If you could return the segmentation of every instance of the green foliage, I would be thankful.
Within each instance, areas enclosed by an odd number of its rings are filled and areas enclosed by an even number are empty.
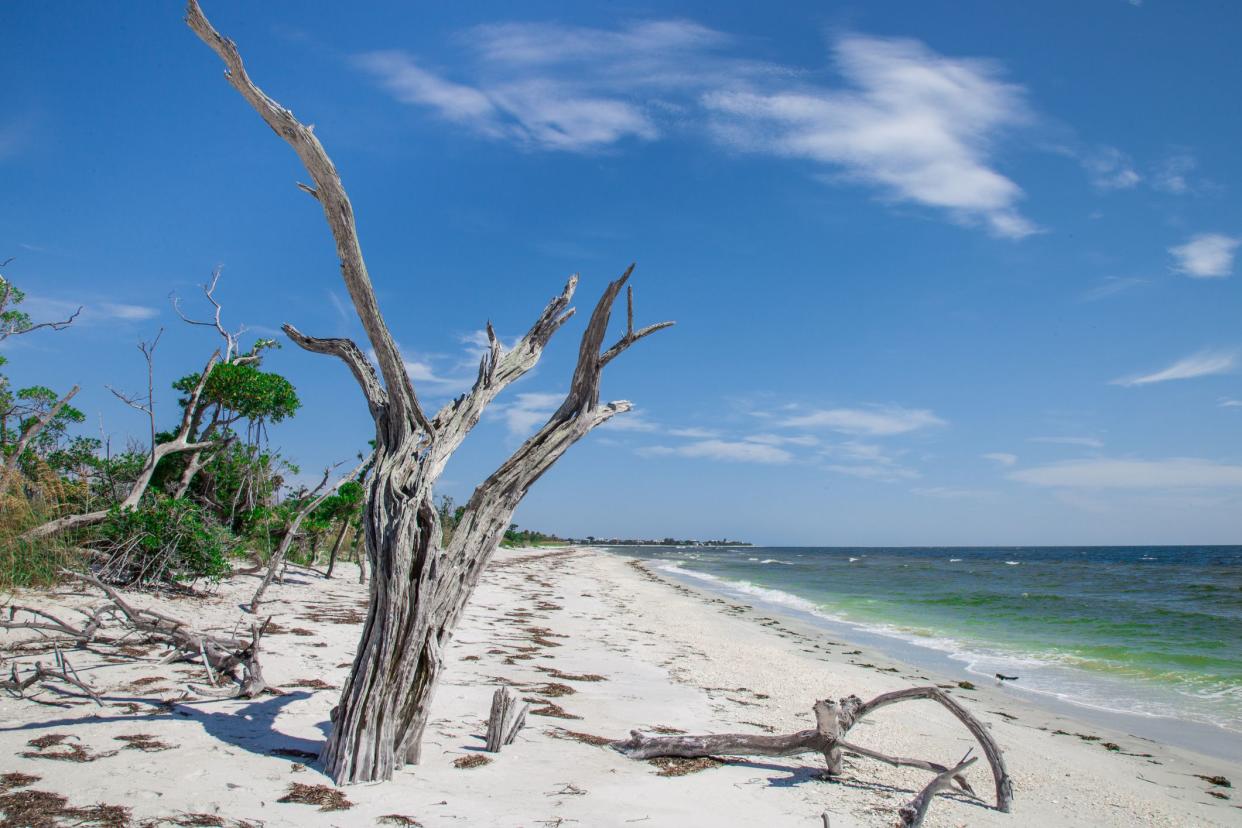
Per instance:
[[[32,542],[15,540],[0,545],[0,590],[8,591],[19,588],[31,588],[51,586],[61,581],[61,569],[75,569],[81,567],[81,553],[76,547],[54,539]]]
[[[0,339],[13,335],[23,333],[31,328],[33,324],[29,315],[14,308],[24,300],[26,294],[0,275]]]
[[[229,533],[217,524],[208,513],[199,506],[186,500],[157,495],[147,499],[136,509],[126,510],[114,506],[100,529],[104,556],[103,575],[129,583],[158,581],[179,582],[206,578],[217,580],[229,571],[226,554],[231,544]]]
[[[501,545],[511,547],[527,547],[544,545],[559,544],[565,542],[554,535],[550,535],[534,530],[522,530],[515,524],[510,524],[509,528],[505,533]]]
[[[219,363],[212,368],[200,401],[202,407],[217,405],[222,409],[247,420],[275,423],[293,415],[301,405],[293,385],[281,375],[262,371],[252,363]],[[202,375],[195,372],[177,380],[172,387],[190,395]],[[183,406],[189,403],[187,398],[181,401]]]

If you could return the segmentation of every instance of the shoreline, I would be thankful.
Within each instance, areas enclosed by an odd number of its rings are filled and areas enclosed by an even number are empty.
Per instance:
[[[847,640],[851,645],[865,648],[906,669],[932,673],[942,680],[954,683],[966,679],[996,697],[1040,708],[1050,715],[1056,715],[1122,736],[1179,747],[1214,760],[1242,763],[1242,735],[1221,726],[1167,716],[1112,709],[1017,684],[1001,684],[991,675],[973,670],[946,650],[921,645],[912,639],[871,629],[863,623],[840,620],[737,588],[727,579],[661,566],[660,562],[632,557],[655,576],[683,586],[706,597],[723,597],[735,602],[762,608],[762,612],[780,618],[811,636],[829,635]],[[627,557],[623,551],[597,550],[601,553]]]
[[[327,785],[314,761],[356,644],[367,596],[350,564],[332,581],[299,570],[271,589],[268,606],[277,627],[265,647],[264,674],[283,694],[244,702],[186,698],[184,684],[202,681],[201,666],[159,664],[159,652],[115,660],[102,647],[73,653],[74,667],[105,695],[102,709],[64,692],[42,694],[59,709],[20,699],[0,699],[0,751],[13,757],[7,769],[38,777],[33,789],[63,796],[74,806],[116,802],[132,809],[132,823],[173,824],[187,815],[212,816],[218,825],[364,826],[397,816],[431,826],[588,826],[780,825],[818,827],[826,810],[834,828],[891,826],[898,808],[928,782],[928,773],[847,756],[843,778],[824,782],[822,756],[727,758],[688,775],[666,776],[658,765],[627,759],[602,745],[631,731],[789,733],[811,725],[814,700],[856,694],[863,698],[929,681],[931,674],[897,665],[837,638],[813,637],[780,619],[657,577],[619,555],[581,548],[500,550],[486,572],[448,650],[420,765],[403,769],[388,783],[345,787],[348,810],[330,811],[284,801],[291,784]],[[957,794],[936,796],[926,826],[1225,826],[1242,824],[1234,789],[1214,786],[1196,775],[1242,779],[1242,766],[1124,737],[1110,751],[1101,732],[982,689],[952,693],[989,728],[1002,747],[1015,790],[1013,813],[1006,815]],[[933,704],[886,707],[850,734],[859,744],[886,753],[954,762],[973,741],[960,723]],[[237,602],[254,588],[251,576],[224,581],[215,594],[181,599],[134,595],[141,605],[158,605],[205,628],[227,629],[238,620]],[[482,736],[493,690],[511,685],[533,705],[524,730],[497,755],[482,752]],[[30,743],[60,734],[86,751],[85,762],[49,761]],[[52,594],[24,593],[16,601],[57,609],[97,600],[63,588]],[[167,744],[157,756],[122,746],[138,732]],[[986,768],[975,768],[969,776],[983,797],[992,789]],[[15,655],[23,665],[37,656]]]

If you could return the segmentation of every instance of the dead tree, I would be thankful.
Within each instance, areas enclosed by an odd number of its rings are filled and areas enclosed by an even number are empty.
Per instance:
[[[912,688],[883,694],[865,703],[855,695],[838,701],[822,700],[815,703],[816,728],[785,735],[739,734],[652,736],[633,730],[629,739],[612,743],[614,749],[630,758],[678,757],[693,758],[721,755],[791,756],[811,752],[824,754],[829,776],[840,776],[843,771],[843,753],[858,755],[898,767],[913,767],[933,772],[938,776],[900,813],[904,826],[920,825],[935,792],[947,787],[954,787],[972,798],[979,799],[962,772],[976,760],[968,755],[952,767],[925,760],[893,756],[846,741],[844,737],[857,722],[879,709],[900,702],[919,699],[935,701],[943,706],[967,728],[983,750],[993,775],[997,810],[1008,813],[1012,803],[1012,783],[1005,766],[1001,750],[985,726],[953,698],[938,688],[929,686]]]
[[[565,400],[549,420],[473,492],[451,541],[444,547],[432,489],[449,459],[497,395],[536,364],[550,338],[573,314],[569,304],[578,280],[573,276],[512,351],[504,351],[489,323],[488,344],[472,389],[431,417],[425,413],[380,310],[363,257],[350,201],[334,165],[312,130],[251,82],[235,44],[214,30],[195,0],[189,0],[186,22],[226,65],[226,79],[299,157],[312,181],[300,187],[319,203],[333,235],[343,280],[378,362],[379,376],[356,343],[346,339],[313,338],[285,324],[285,333],[304,349],[337,357],[347,365],[361,387],[375,423],[375,462],[368,483],[363,521],[367,558],[372,570],[371,602],[354,664],[333,717],[333,728],[320,756],[325,772],[337,783],[387,780],[406,763],[416,763],[448,640],[482,572],[526,492],[570,446],[600,424],[631,407],[628,402],[599,403],[600,379],[604,367],[638,340],[673,323],[662,323],[634,330],[631,293],[629,323],[619,341],[603,347],[612,308],[632,269],[606,287],[582,335],[578,359]]]
[[[191,394],[176,435],[169,441],[152,446],[150,454],[127,495],[118,506],[123,510],[133,509],[139,504],[161,459],[175,453],[205,449],[219,445],[223,441],[215,440],[196,442],[190,438],[194,411],[206,385],[209,375],[219,356],[217,352],[212,355]],[[25,541],[51,536],[62,532],[99,524],[107,518],[109,510],[104,510],[66,516],[48,522],[29,530],[19,537]]]
[[[304,519],[325,500],[347,482],[356,479],[371,461],[369,454],[359,465],[348,474],[340,478],[330,487],[325,489],[332,469],[326,469],[322,479],[315,489],[311,491],[296,513],[280,543],[269,559],[267,570],[262,580],[246,610],[252,614],[257,614],[264,594],[275,577],[277,570],[282,565]]]
[[[501,748],[512,743],[524,725],[530,707],[528,703],[520,700],[510,688],[501,686],[494,691],[487,724],[485,742],[485,751],[499,753]]]

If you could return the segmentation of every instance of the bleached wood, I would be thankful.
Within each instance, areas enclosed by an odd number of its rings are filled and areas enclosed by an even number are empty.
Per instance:
[[[1012,783],[1005,766],[1001,749],[985,726],[953,698],[936,687],[917,687],[883,694],[865,703],[853,695],[837,701],[819,700],[813,707],[818,727],[786,735],[735,734],[650,736],[634,729],[629,739],[612,743],[613,749],[633,759],[647,759],[662,756],[690,758],[718,755],[747,755],[788,756],[811,752],[823,753],[833,775],[840,775],[842,751],[884,762],[889,765],[919,768],[937,773],[937,777],[909,807],[918,820],[910,825],[920,824],[932,797],[939,790],[953,784],[972,797],[978,798],[962,772],[975,760],[961,762],[952,767],[924,760],[892,756],[845,741],[844,737],[857,722],[874,711],[899,702],[924,699],[940,703],[966,726],[984,751],[994,778],[997,810],[1008,813],[1012,802]]]
[[[493,695],[486,732],[486,751],[495,753],[500,751],[503,746],[511,744],[524,725],[529,708],[529,704],[520,700],[509,687],[502,687],[496,689]]]
[[[628,402],[598,403],[601,369],[634,342],[672,323],[663,323],[635,332],[631,323],[622,339],[604,352],[602,345],[614,301],[633,268],[605,289],[582,336],[577,364],[564,402],[546,424],[475,490],[448,545],[443,549],[441,528],[433,500],[435,483],[450,458],[497,394],[536,365],[548,340],[574,313],[568,306],[578,282],[575,275],[550,302],[515,348],[505,352],[489,323],[488,342],[473,388],[429,419],[423,413],[396,346],[381,315],[359,243],[352,208],[336,169],[312,130],[255,85],[246,72],[236,45],[213,29],[195,0],[188,0],[186,23],[225,63],[227,80],[300,158],[313,184],[299,186],[319,203],[336,244],[342,277],[379,364],[378,377],[358,346],[348,340],[311,338],[286,325],[286,334],[307,350],[333,355],[347,363],[363,391],[375,423],[375,461],[369,477],[362,521],[371,599],[358,651],[333,717],[333,726],[320,757],[325,773],[339,784],[390,779],[404,764],[416,763],[445,649],[466,604],[525,492],[577,439],[630,406]]]

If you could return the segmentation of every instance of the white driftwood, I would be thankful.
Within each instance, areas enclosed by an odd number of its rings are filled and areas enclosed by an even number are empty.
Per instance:
[[[569,305],[578,281],[573,276],[512,350],[505,351],[488,323],[488,343],[473,388],[430,418],[423,411],[396,344],[385,323],[361,251],[351,203],[335,167],[313,131],[256,86],[247,73],[235,44],[214,30],[195,0],[188,0],[186,23],[225,63],[227,81],[298,156],[313,183],[300,186],[318,201],[335,242],[341,275],[379,366],[378,375],[357,344],[347,339],[310,337],[285,324],[284,332],[303,349],[336,357],[345,363],[360,386],[375,423],[375,463],[366,485],[366,502],[362,522],[371,580],[371,603],[353,669],[344,686],[331,731],[320,757],[325,773],[339,784],[390,779],[403,765],[417,761],[446,646],[474,588],[525,493],[574,442],[631,405],[627,402],[599,403],[602,369],[637,341],[673,323],[665,322],[634,330],[631,295],[626,333],[608,348],[603,345],[613,306],[633,267],[606,287],[582,335],[577,362],[566,398],[553,416],[486,480],[476,488],[449,543],[442,547],[441,527],[433,501],[434,486],[449,459],[497,395],[535,366],[551,336],[574,314]]]
[[[613,749],[635,760],[664,756],[692,758],[716,755],[744,755],[789,756],[812,752],[824,754],[830,775],[837,776],[842,772],[842,753],[850,753],[897,766],[920,768],[937,774],[936,778],[909,806],[913,825],[920,824],[934,794],[945,787],[954,786],[971,797],[978,798],[962,772],[976,760],[963,761],[952,767],[929,761],[888,755],[844,740],[850,729],[865,716],[888,705],[918,699],[934,701],[945,707],[969,730],[981,747],[990,765],[995,785],[996,809],[1008,813],[1012,802],[1012,783],[1004,763],[1002,752],[986,727],[954,699],[938,688],[929,686],[889,692],[864,703],[854,695],[838,701],[822,700],[813,705],[818,727],[785,735],[738,734],[652,736],[633,730],[629,739],[612,743]]]
[[[508,687],[500,687],[494,692],[486,732],[486,750],[495,753],[499,752],[503,746],[511,744],[524,725],[529,708],[529,704],[520,700]]]

